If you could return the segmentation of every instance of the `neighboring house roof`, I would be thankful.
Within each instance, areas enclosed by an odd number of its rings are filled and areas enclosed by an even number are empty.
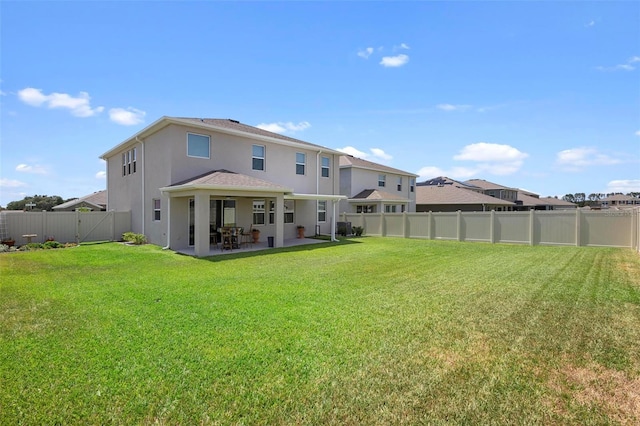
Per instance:
[[[605,198],[601,200],[602,202],[619,201],[639,201],[639,199],[628,195],[618,194],[616,194]]]
[[[534,194],[524,191],[518,190],[517,195],[517,199],[522,206],[526,206],[530,207],[542,205],[547,205],[547,203],[541,202],[540,198]]]
[[[109,157],[153,134],[165,127],[172,124],[189,126],[211,131],[215,131],[249,138],[257,140],[266,141],[292,146],[297,146],[332,154],[343,155],[341,152],[328,148],[286,136],[271,132],[241,123],[237,120],[225,119],[200,118],[172,117],[164,116],[100,156],[104,159]]]
[[[576,208],[577,206],[576,204],[560,199],[553,197],[544,197],[540,198],[540,200],[543,204],[556,206],[563,207],[572,207]]]
[[[62,204],[53,207],[53,210],[61,210],[73,208],[77,205],[89,205],[93,206],[98,209],[105,209],[107,204],[107,190],[101,190],[88,195],[68,201]]]
[[[517,190],[517,188],[508,187],[491,182],[481,179],[471,179],[464,182],[466,184],[478,187],[487,190],[504,189]]]
[[[452,179],[445,176],[440,176],[423,182],[417,183],[416,186],[433,186],[452,185],[461,188],[471,190],[478,192],[482,192],[483,190],[482,188]]]
[[[409,176],[418,177],[416,174],[397,169],[387,166],[362,159],[348,155],[343,154],[340,158],[339,165],[340,168],[345,168],[352,167],[370,170],[378,172],[383,172]]]
[[[386,192],[375,189],[367,189],[362,191],[350,199],[350,201],[387,201],[406,202],[410,202],[410,200],[400,196]]]
[[[452,205],[459,204],[477,204],[513,206],[514,203],[479,193],[453,185],[432,185],[424,186],[416,186],[416,204],[421,205],[444,204]]]
[[[215,170],[210,172],[179,182],[173,184],[168,187],[160,188],[161,191],[169,192],[173,192],[186,189],[208,189],[231,190],[245,190],[269,192],[275,192],[292,193],[292,189],[278,184],[246,175],[225,170]]]

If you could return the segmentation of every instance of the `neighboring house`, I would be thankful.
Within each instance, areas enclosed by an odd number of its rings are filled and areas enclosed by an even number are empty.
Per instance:
[[[75,199],[71,200],[59,205],[53,207],[53,211],[75,211],[79,209],[88,209],[92,211],[102,211],[106,210],[107,204],[107,190],[103,190]]]
[[[540,197],[540,201],[547,206],[549,206],[548,210],[562,210],[577,209],[578,206],[574,203],[569,202],[555,197]]]
[[[445,177],[439,177],[424,182],[418,183],[416,189],[417,193],[416,208],[416,212],[430,212],[481,211],[506,211],[513,210],[515,206],[514,202],[503,200],[484,194],[482,189],[468,184]]]
[[[418,175],[358,158],[348,155],[342,155],[340,159],[340,193],[348,198],[340,202],[340,212],[353,213],[377,213],[384,212],[388,213],[415,212],[416,195],[415,190]]]
[[[275,247],[281,247],[285,238],[295,238],[297,225],[305,227],[307,235],[318,232],[334,236],[338,202],[345,197],[339,195],[339,179],[338,168],[341,152],[243,124],[235,120],[163,117],[100,156],[107,162],[108,210],[131,210],[132,232],[145,234],[149,242],[178,250],[193,246],[196,256],[208,255],[211,243],[221,226],[239,226],[261,230],[261,241],[273,236]]]
[[[559,206],[557,202],[548,200],[547,198],[540,199],[539,195],[531,192],[515,188],[508,187],[481,179],[470,179],[463,183],[482,189],[484,194],[493,197],[503,200],[515,203],[514,210],[520,211],[537,210],[553,210]],[[567,208],[566,205],[560,208]]]
[[[628,195],[618,194],[604,198],[601,202],[602,208],[609,208],[624,209],[638,207],[640,206],[640,198],[636,198]]]

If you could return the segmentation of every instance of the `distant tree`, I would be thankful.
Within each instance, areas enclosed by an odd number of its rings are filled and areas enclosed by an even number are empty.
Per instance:
[[[573,194],[565,194],[562,199],[565,201],[573,203],[575,202],[575,198]]]
[[[628,195],[635,198],[640,198],[640,192],[630,192],[630,193],[626,195]]]
[[[59,196],[36,195],[32,196],[27,196],[22,200],[9,202],[6,207],[7,210],[38,210],[36,211],[46,210],[50,211],[53,207],[63,203],[63,199]],[[35,204],[35,206],[26,207],[26,204]]]

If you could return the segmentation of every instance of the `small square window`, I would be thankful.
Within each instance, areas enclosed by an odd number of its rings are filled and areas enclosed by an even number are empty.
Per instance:
[[[210,158],[210,136],[188,133],[187,136],[187,154],[189,157],[206,158]]]

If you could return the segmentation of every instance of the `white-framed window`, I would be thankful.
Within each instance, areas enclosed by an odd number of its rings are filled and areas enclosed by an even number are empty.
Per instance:
[[[318,222],[326,222],[326,201],[318,201],[318,206],[317,204],[318,210]]]
[[[306,167],[306,154],[304,153],[298,153],[300,152],[296,153],[296,174],[299,175],[305,175]]]
[[[294,223],[295,216],[294,213],[295,204],[294,200],[285,200],[284,203],[284,223]]]
[[[402,191],[402,177],[398,177],[397,187],[397,191]]]
[[[415,190],[415,178],[410,178],[410,192],[414,192]]]
[[[381,187],[385,187],[386,185],[386,175],[382,174],[379,174],[378,177],[378,186]]]
[[[356,213],[375,213],[376,210],[375,205],[357,205],[356,208]]]
[[[386,206],[385,204],[385,213],[396,213],[396,210],[397,206],[395,205],[391,205],[387,204]]]
[[[206,135],[202,135],[193,133],[187,133],[187,156],[191,157],[202,158],[210,159],[210,137]]]
[[[265,152],[266,148],[262,145],[252,145],[252,170],[256,170],[263,171],[265,170]]]
[[[253,225],[265,225],[265,200],[253,200]]]
[[[269,224],[274,224],[275,222],[275,202],[271,200],[269,202]]]
[[[152,203],[153,221],[160,221],[161,219],[161,200],[159,199],[154,199],[153,198]]]
[[[327,178],[330,176],[330,158],[328,157],[323,157],[325,156],[321,157],[321,176]]]
[[[133,149],[129,150],[122,154],[122,175],[125,176],[136,172],[136,162],[137,152],[136,148],[131,148]]]

